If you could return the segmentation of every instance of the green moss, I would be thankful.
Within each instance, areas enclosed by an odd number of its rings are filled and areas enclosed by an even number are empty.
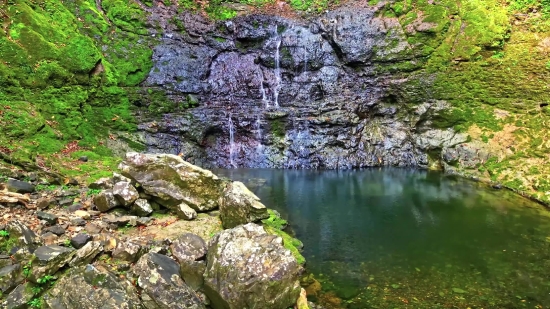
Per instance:
[[[303,245],[298,239],[294,238],[285,232],[281,230],[274,228],[270,226],[264,226],[267,233],[272,234],[278,236],[282,238],[284,247],[289,250],[296,259],[299,265],[305,264],[305,259],[298,249]]]
[[[270,120],[270,125],[271,131],[275,137],[284,138],[285,134],[286,136],[286,131],[285,124],[284,120],[280,119],[275,119],[271,121]]]

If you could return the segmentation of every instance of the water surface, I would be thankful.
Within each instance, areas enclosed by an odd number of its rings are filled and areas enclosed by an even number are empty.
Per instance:
[[[550,217],[548,211],[539,205],[505,190],[496,190],[459,178],[451,178],[438,173],[414,170],[385,168],[353,171],[273,170],[250,169],[224,170],[216,172],[244,183],[269,207],[278,210],[291,224],[290,228],[304,244],[303,254],[307,261],[307,269],[322,285],[314,284],[309,287],[309,298],[329,308],[550,308]]]

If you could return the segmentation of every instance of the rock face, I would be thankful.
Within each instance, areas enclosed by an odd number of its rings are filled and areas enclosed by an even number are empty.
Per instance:
[[[158,307],[151,308],[174,308],[206,309],[192,289],[185,284],[179,274],[179,267],[177,263],[168,257],[157,253],[147,253],[137,262],[133,270],[134,274],[138,277],[137,283],[154,302]]]
[[[253,222],[268,218],[269,216],[267,209],[260,201],[260,199],[247,189],[243,183],[235,181],[236,182],[228,183],[220,200],[220,215],[224,228],[232,228],[238,225],[245,224],[249,222]]]
[[[134,309],[142,308],[136,289],[127,281],[121,280],[105,269],[101,267],[95,267],[91,265],[71,269],[67,275],[63,276],[49,292],[43,297],[47,308],[64,309],[71,309],[76,308],[85,309],[108,308]]]
[[[384,5],[369,5],[365,2],[333,10],[309,22],[300,22],[274,16],[251,15],[216,24],[209,23],[196,16],[172,16],[181,21],[186,30],[186,35],[169,24],[163,24],[164,36],[154,50],[154,65],[146,81],[147,86],[160,88],[176,100],[184,100],[188,93],[198,98],[199,106],[185,114],[164,114],[161,118],[139,124],[140,133],[151,152],[182,153],[186,160],[204,167],[335,168],[348,168],[374,166],[414,166],[427,167],[432,161],[441,159],[440,151],[465,141],[465,137],[453,138],[432,134],[433,144],[418,141],[428,129],[440,131],[429,124],[451,106],[447,102],[419,98],[411,93],[424,93],[432,81],[425,79],[418,82],[414,89],[408,89],[410,79],[389,74],[394,66],[406,66],[409,71],[421,68],[425,54],[422,46],[408,43],[411,33],[430,33],[436,25],[419,21],[414,27],[404,29],[397,18],[383,17]]]
[[[207,250],[206,244],[202,238],[197,235],[186,233],[181,236],[172,243],[171,248],[172,254],[177,260],[180,265],[180,273],[186,284],[195,290],[200,289],[203,285],[204,281],[203,277],[206,266],[205,258]]]
[[[209,244],[207,258],[207,268],[205,274],[205,292],[211,301],[213,309],[235,309],[250,308],[254,303],[254,308],[261,308],[278,309],[292,307],[298,298],[301,290],[298,280],[301,269],[296,260],[288,250],[283,247],[281,238],[267,234],[261,226],[250,223],[217,234]]]

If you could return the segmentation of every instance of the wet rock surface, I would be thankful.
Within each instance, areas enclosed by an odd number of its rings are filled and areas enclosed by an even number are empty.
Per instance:
[[[432,161],[444,160],[440,152],[465,140],[454,139],[434,128],[429,137],[434,141],[426,144],[425,125],[451,106],[447,102],[416,98],[411,92],[423,93],[431,81],[424,78],[413,90],[407,83],[409,77],[390,74],[392,66],[407,65],[410,71],[420,68],[424,53],[421,47],[407,42],[409,31],[429,31],[434,25],[426,22],[414,29],[403,29],[396,18],[380,16],[383,6],[356,3],[330,11],[308,22],[263,15],[242,16],[227,22],[209,23],[196,16],[185,15],[177,16],[169,8],[152,18],[171,16],[179,20],[186,30],[183,34],[173,25],[160,22],[163,35],[160,44],[154,48],[154,65],[145,84],[165,92],[177,102],[190,102],[189,95],[198,100],[198,106],[185,113],[165,113],[159,117],[143,115],[139,127],[140,140],[153,152],[181,153],[187,161],[206,167],[329,168],[341,169],[372,166],[409,166],[428,167]]]

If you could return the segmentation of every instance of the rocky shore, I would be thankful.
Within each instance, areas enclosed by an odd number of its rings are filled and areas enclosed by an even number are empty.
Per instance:
[[[175,155],[128,153],[113,177],[100,179],[87,187],[45,184],[39,177],[24,180],[8,179],[1,194],[13,198],[1,204],[0,235],[0,303],[3,308],[224,308],[308,308],[305,292],[299,284],[304,262],[291,237],[282,231],[281,220],[276,212],[269,210],[242,183],[220,178],[208,171],[190,164]]]

